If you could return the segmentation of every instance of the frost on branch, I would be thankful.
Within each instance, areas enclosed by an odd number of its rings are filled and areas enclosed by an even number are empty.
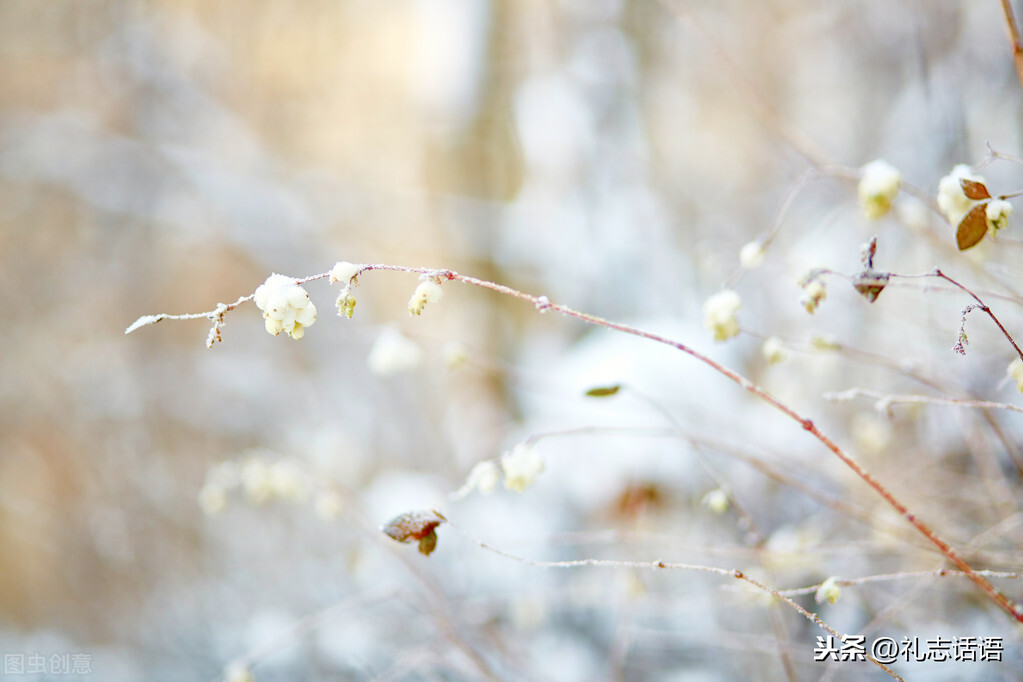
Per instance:
[[[167,318],[167,315],[144,315],[139,318],[126,329],[124,333],[128,334],[144,326],[147,326],[155,323]]]

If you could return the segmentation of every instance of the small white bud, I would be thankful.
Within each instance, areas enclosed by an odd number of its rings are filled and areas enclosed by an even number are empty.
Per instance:
[[[717,488],[707,493],[703,498],[701,504],[711,512],[718,515],[724,514],[729,508],[729,499],[726,492],[722,488]]]
[[[939,208],[953,226],[957,225],[970,210],[976,202],[968,198],[962,188],[960,180],[965,179],[983,183],[984,178],[973,173],[968,165],[960,164],[954,167],[951,172],[940,180],[937,199]]]
[[[828,577],[820,586],[815,594],[815,601],[820,604],[826,601],[830,604],[835,604],[839,599],[841,595],[841,589],[838,584],[838,579],[835,577]]]
[[[819,305],[827,296],[826,288],[823,283],[818,280],[813,280],[804,287],[804,293],[801,302],[808,313],[813,314]]]
[[[708,298],[705,302],[703,307],[705,327],[713,333],[715,341],[724,341],[739,334],[740,328],[737,313],[742,305],[741,297],[733,290],[724,290]]]
[[[1017,387],[1020,392],[1023,393],[1023,360],[1017,357],[1009,365],[1006,371],[1007,375],[1017,383]]]
[[[762,355],[769,364],[776,364],[780,363],[786,359],[788,354],[781,340],[777,336],[772,336],[765,340],[761,348]]]
[[[432,278],[425,278],[420,281],[411,298],[408,305],[409,313],[413,315],[420,315],[426,304],[438,301],[443,296],[443,291],[440,285]]]
[[[338,309],[338,316],[343,317],[352,318],[357,301],[351,293],[349,288],[345,287],[338,296],[335,303]]]
[[[1008,201],[1002,200],[992,200],[987,204],[985,209],[988,226],[993,233],[1008,226],[1008,217],[1012,214],[1013,207]]]
[[[336,283],[341,282],[346,285],[353,280],[362,266],[343,261],[338,261],[329,272],[329,283]]]
[[[897,169],[885,161],[879,159],[866,164],[861,170],[862,175],[858,187],[858,194],[862,209],[867,218],[872,220],[880,218],[889,212],[893,202],[901,187],[901,175]]]
[[[743,268],[752,269],[758,266],[762,261],[765,253],[762,244],[758,241],[751,241],[746,244],[740,249],[739,256],[740,263]]]
[[[543,459],[532,447],[524,443],[515,446],[511,451],[504,454],[501,459],[501,466],[505,479],[505,487],[516,492],[522,492],[534,483],[539,474],[544,470],[545,466]]]

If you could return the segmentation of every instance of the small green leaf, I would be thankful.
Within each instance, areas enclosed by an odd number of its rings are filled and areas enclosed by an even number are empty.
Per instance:
[[[981,241],[988,229],[988,225],[986,217],[986,210],[987,202],[974,206],[966,215],[959,224],[957,228],[956,237],[958,247],[961,251],[971,248]]]
[[[613,396],[619,392],[622,386],[617,384],[615,385],[600,387],[595,387],[588,390],[585,394],[586,396],[600,398]]]

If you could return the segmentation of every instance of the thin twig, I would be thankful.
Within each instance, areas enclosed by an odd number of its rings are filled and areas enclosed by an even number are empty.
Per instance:
[[[931,576],[936,577],[969,577],[965,572],[945,569],[940,569],[933,571],[920,571],[873,575],[860,578],[844,579],[836,579],[835,584],[841,587],[852,586],[878,582],[888,582],[906,579]],[[979,570],[975,572],[985,577],[1003,579],[1023,579],[1023,574],[1011,572],[984,570]],[[815,585],[785,590],[779,590],[779,594],[790,597],[806,594],[814,594],[821,587],[821,583]]]
[[[1014,61],[1021,86],[1023,86],[1023,43],[1021,43],[1020,33],[1015,19],[1011,3],[1011,0],[1002,0],[1002,5],[1012,44]]]
[[[877,409],[887,411],[889,406],[895,404],[929,404],[948,405],[967,408],[990,409],[1002,409],[1023,412],[1023,407],[1011,404],[999,402],[914,395],[894,395],[868,389],[855,387],[841,392],[831,392],[823,394],[823,399],[834,402],[844,402],[860,397],[871,398],[877,400]]]
[[[739,580],[782,601],[809,621],[837,638],[842,639],[846,637],[824,621],[815,613],[810,612],[782,593],[750,577],[738,569],[730,569],[703,565],[660,561],[662,560],[646,562],[589,558],[585,559],[557,561],[539,561],[526,558],[501,550],[473,537],[448,519],[447,525],[458,532],[469,541],[485,550],[514,561],[538,568],[572,568],[589,567],[624,568],[646,570],[677,570],[707,573]],[[904,680],[895,671],[868,654],[865,658],[886,672],[895,679]]]

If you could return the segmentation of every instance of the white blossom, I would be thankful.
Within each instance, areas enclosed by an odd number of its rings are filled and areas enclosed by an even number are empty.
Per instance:
[[[740,328],[736,312],[741,308],[742,302],[740,296],[732,290],[724,290],[712,296],[705,301],[703,308],[705,327],[713,333],[715,341],[723,341],[738,335]]]
[[[739,256],[740,263],[743,268],[752,269],[756,267],[762,262],[765,252],[762,244],[758,241],[751,241],[746,244],[740,249]]]
[[[305,289],[297,284],[297,279],[274,273],[256,289],[254,296],[255,303],[263,311],[266,330],[271,334],[277,336],[282,330],[295,340],[302,338],[305,328],[312,325],[316,319],[316,307],[311,301]]]
[[[1017,357],[1009,365],[1006,371],[1007,375],[1017,383],[1017,387],[1020,392],[1023,393],[1023,360]]]
[[[901,174],[895,167],[883,160],[878,159],[867,164],[860,170],[862,174],[858,186],[858,194],[861,206],[868,219],[878,219],[888,213],[901,187]]]
[[[501,459],[501,466],[505,479],[504,483],[506,488],[520,493],[533,484],[540,473],[544,470],[545,466],[543,459],[532,447],[523,443],[514,447],[511,451],[504,454]]]
[[[399,373],[413,369],[420,364],[422,357],[422,352],[418,345],[392,328],[387,328],[378,337],[367,358],[368,367],[375,375],[384,376]]]
[[[761,348],[761,352],[764,358],[771,364],[777,364],[785,360],[788,354],[781,340],[777,336],[772,336],[764,341]]]
[[[329,273],[329,283],[334,283],[341,282],[347,285],[355,278],[358,272],[363,266],[344,261],[338,261],[332,268]]]
[[[462,499],[474,491],[477,491],[484,495],[491,493],[496,488],[501,476],[501,471],[497,464],[494,460],[486,460],[476,464],[470,472],[461,488],[450,496],[453,500]]]
[[[438,301],[443,296],[443,291],[440,285],[433,277],[421,279],[410,300],[408,306],[409,313],[412,315],[420,315],[427,303],[432,303]]]
[[[1005,228],[1008,224],[1008,218],[1012,213],[1013,207],[1008,201],[995,199],[991,201],[987,204],[985,209],[988,226],[992,233]]]
[[[719,515],[725,513],[729,507],[729,499],[727,494],[722,488],[717,488],[707,493],[703,498],[701,504],[711,512]]]
[[[939,208],[945,215],[953,226],[958,225],[976,202],[968,198],[963,191],[960,180],[965,179],[983,183],[984,177],[973,174],[969,166],[965,164],[959,164],[954,167],[950,173],[942,178],[939,183],[937,201]]]
[[[801,302],[808,313],[813,314],[819,305],[827,296],[826,288],[823,283],[818,280],[813,280],[804,287],[804,293]]]
[[[830,604],[835,604],[841,596],[841,590],[836,577],[828,577],[820,586],[816,592],[815,597],[816,602],[820,604],[826,601]]]

